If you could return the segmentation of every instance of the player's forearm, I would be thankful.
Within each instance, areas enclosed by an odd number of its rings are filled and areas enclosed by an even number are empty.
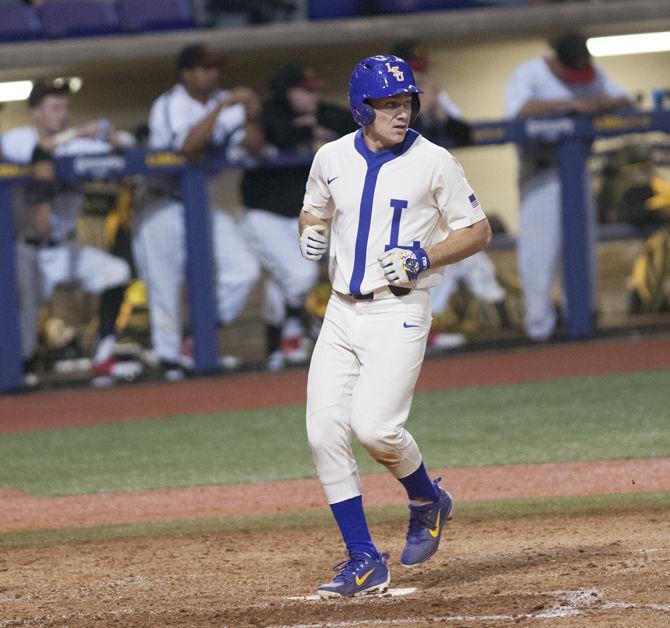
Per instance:
[[[322,219],[306,211],[302,210],[299,216],[299,234],[301,234],[306,227],[310,226],[319,225],[323,225],[327,226],[329,224],[328,221]]]
[[[430,267],[435,268],[455,263],[489,247],[492,234],[488,220],[484,219],[470,226],[452,232],[444,241],[426,248],[426,253],[430,261]]]
[[[606,96],[601,99],[600,111],[609,111],[619,109],[623,109],[630,108],[634,106],[633,102],[627,97],[624,96],[620,97],[614,97]]]
[[[251,155],[255,156],[261,153],[265,145],[265,135],[261,126],[256,120],[248,120],[245,126],[245,135],[244,139],[241,143],[242,147]]]
[[[547,115],[553,113],[567,113],[574,110],[574,101],[570,99],[560,100],[528,100],[521,109],[517,112],[516,117],[520,118]]]
[[[222,106],[217,106],[194,126],[190,130],[183,143],[181,148],[181,152],[190,157],[195,155],[203,150],[210,140],[216,120],[221,110]]]

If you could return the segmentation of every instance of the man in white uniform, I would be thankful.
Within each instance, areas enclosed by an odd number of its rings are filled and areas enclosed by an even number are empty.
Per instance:
[[[189,157],[200,155],[206,147],[226,145],[230,151],[240,146],[250,154],[257,154],[263,146],[263,135],[259,123],[260,106],[256,96],[249,88],[239,87],[229,90],[219,90],[218,61],[206,47],[196,44],[183,49],[177,57],[178,83],[155,101],[151,109],[149,121],[149,148],[180,151]],[[185,269],[184,205],[181,196],[179,177],[148,177],[143,190],[133,236],[133,251],[140,277],[147,287],[153,349],[161,363],[166,378],[171,380],[183,377],[186,364],[181,354],[182,341],[181,292]],[[250,292],[260,273],[259,264],[231,217],[220,210],[211,208],[211,222],[216,279],[216,295],[219,323],[224,324],[232,322],[243,308]]]
[[[552,291],[561,250],[561,192],[559,171],[555,146],[549,143],[531,142],[519,147],[520,219],[518,237],[518,264],[526,305],[525,332],[530,339],[540,342],[548,340],[554,332],[557,316],[552,300]],[[584,38],[578,35],[566,35],[553,44],[554,54],[535,58],[519,66],[514,72],[506,88],[506,113],[509,118],[575,114],[590,115],[631,105],[625,91],[606,77],[602,70],[593,64]],[[590,235],[595,250],[594,233]],[[589,197],[587,206],[593,206]],[[596,214],[591,210],[593,221]]]
[[[347,549],[348,559],[341,564],[333,581],[318,587],[321,597],[347,597],[385,590],[390,580],[386,554],[381,554],[370,537],[362,504],[360,480],[351,447],[352,431],[376,461],[384,465],[406,488],[410,502],[410,525],[401,561],[407,568],[423,562],[435,553],[452,506],[450,495],[429,478],[416,442],[404,428],[423,358],[431,319],[430,288],[440,283],[443,266],[460,260],[486,247],[492,235],[486,217],[455,158],[408,127],[419,110],[419,91],[408,63],[395,56],[373,56],[359,62],[352,75],[348,96],[355,121],[363,128],[321,148],[313,161],[299,222],[301,251],[307,259],[319,260],[330,245],[329,270],[333,290],[311,361],[307,392],[307,431],[316,469]]]
[[[39,311],[42,304],[50,299],[56,287],[63,283],[78,282],[86,292],[100,294],[111,288],[118,288],[121,296],[130,276],[129,266],[124,260],[97,248],[78,245],[72,240],[84,198],[78,187],[60,185],[56,181],[52,156],[107,153],[116,148],[127,148],[132,142],[132,135],[112,128],[106,120],[95,120],[78,127],[70,127],[70,93],[68,84],[36,82],[28,101],[33,125],[11,129],[2,138],[2,152],[7,159],[20,164],[34,164],[34,180],[25,186],[16,186],[13,200],[16,234],[17,276],[20,298],[20,322],[24,368],[27,384],[38,383],[33,369],[37,340]],[[102,338],[93,359],[92,373],[94,377],[104,375],[96,368],[108,361],[114,346],[114,314],[101,333]]]

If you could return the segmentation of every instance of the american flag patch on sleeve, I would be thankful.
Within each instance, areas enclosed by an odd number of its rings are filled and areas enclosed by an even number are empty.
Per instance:
[[[469,200],[472,208],[475,209],[479,208],[480,206],[479,202],[476,197],[474,193],[469,196]]]

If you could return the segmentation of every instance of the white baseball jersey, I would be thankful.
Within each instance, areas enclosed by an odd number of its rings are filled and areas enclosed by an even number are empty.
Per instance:
[[[150,131],[149,146],[153,149],[165,149],[180,150],[191,128],[212,111],[220,100],[227,98],[230,93],[226,90],[217,90],[212,94],[207,102],[203,103],[191,97],[183,85],[179,83],[163,94],[154,103],[150,111],[149,124]],[[211,137],[213,144],[220,145],[234,132],[244,126],[246,119],[245,109],[241,103],[222,109],[214,125]],[[241,141],[239,134],[235,141]]]
[[[216,90],[205,104],[193,98],[182,84],[178,83],[155,100],[151,108],[149,118],[149,145],[150,149],[180,151],[186,138],[193,127],[216,107],[217,103],[229,95],[228,90]],[[230,151],[241,143],[245,136],[244,127],[246,120],[246,113],[243,104],[237,104],[222,109],[214,125],[211,136],[211,145],[226,145],[226,150]],[[146,180],[146,186],[158,194],[180,197],[180,189],[179,176],[151,175]]]
[[[83,205],[83,195],[78,191],[73,189],[59,192],[52,202],[52,230],[51,237],[56,241],[62,241],[69,237],[76,229],[76,221]],[[8,160],[24,165],[29,164],[39,140],[35,127],[18,127],[7,132],[2,138],[1,152]],[[58,146],[54,151],[54,156],[66,156],[84,154],[104,154],[112,151],[112,146],[107,142],[92,138],[80,137]],[[25,200],[21,189],[17,187],[13,199],[15,220],[17,233],[25,235],[32,235],[30,231],[32,226],[30,208],[25,205]]]
[[[553,73],[544,57],[537,57],[522,64],[516,68],[507,85],[505,99],[506,113],[507,117],[515,117],[527,101],[534,100],[562,100],[576,98],[587,98],[603,94],[613,97],[627,97],[624,89],[609,79],[598,66],[594,65],[595,79],[592,83],[584,85],[571,85],[561,80]]]
[[[323,146],[316,154],[307,184],[303,210],[322,219],[332,219],[330,231],[330,279],[334,289],[342,294],[366,294],[388,284],[377,258],[386,251],[396,247],[423,248],[445,239],[450,231],[470,226],[486,217],[458,162],[447,150],[432,143],[413,130],[409,130],[404,141],[393,149],[375,153],[366,147],[361,130]],[[444,270],[430,268],[419,276],[413,288],[429,288],[439,284]]]

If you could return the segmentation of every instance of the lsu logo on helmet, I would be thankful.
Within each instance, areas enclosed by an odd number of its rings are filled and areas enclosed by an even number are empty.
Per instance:
[[[390,62],[386,62],[386,67],[389,73],[393,74],[393,75],[398,82],[404,82],[404,73],[400,69],[398,65],[392,66]]]

